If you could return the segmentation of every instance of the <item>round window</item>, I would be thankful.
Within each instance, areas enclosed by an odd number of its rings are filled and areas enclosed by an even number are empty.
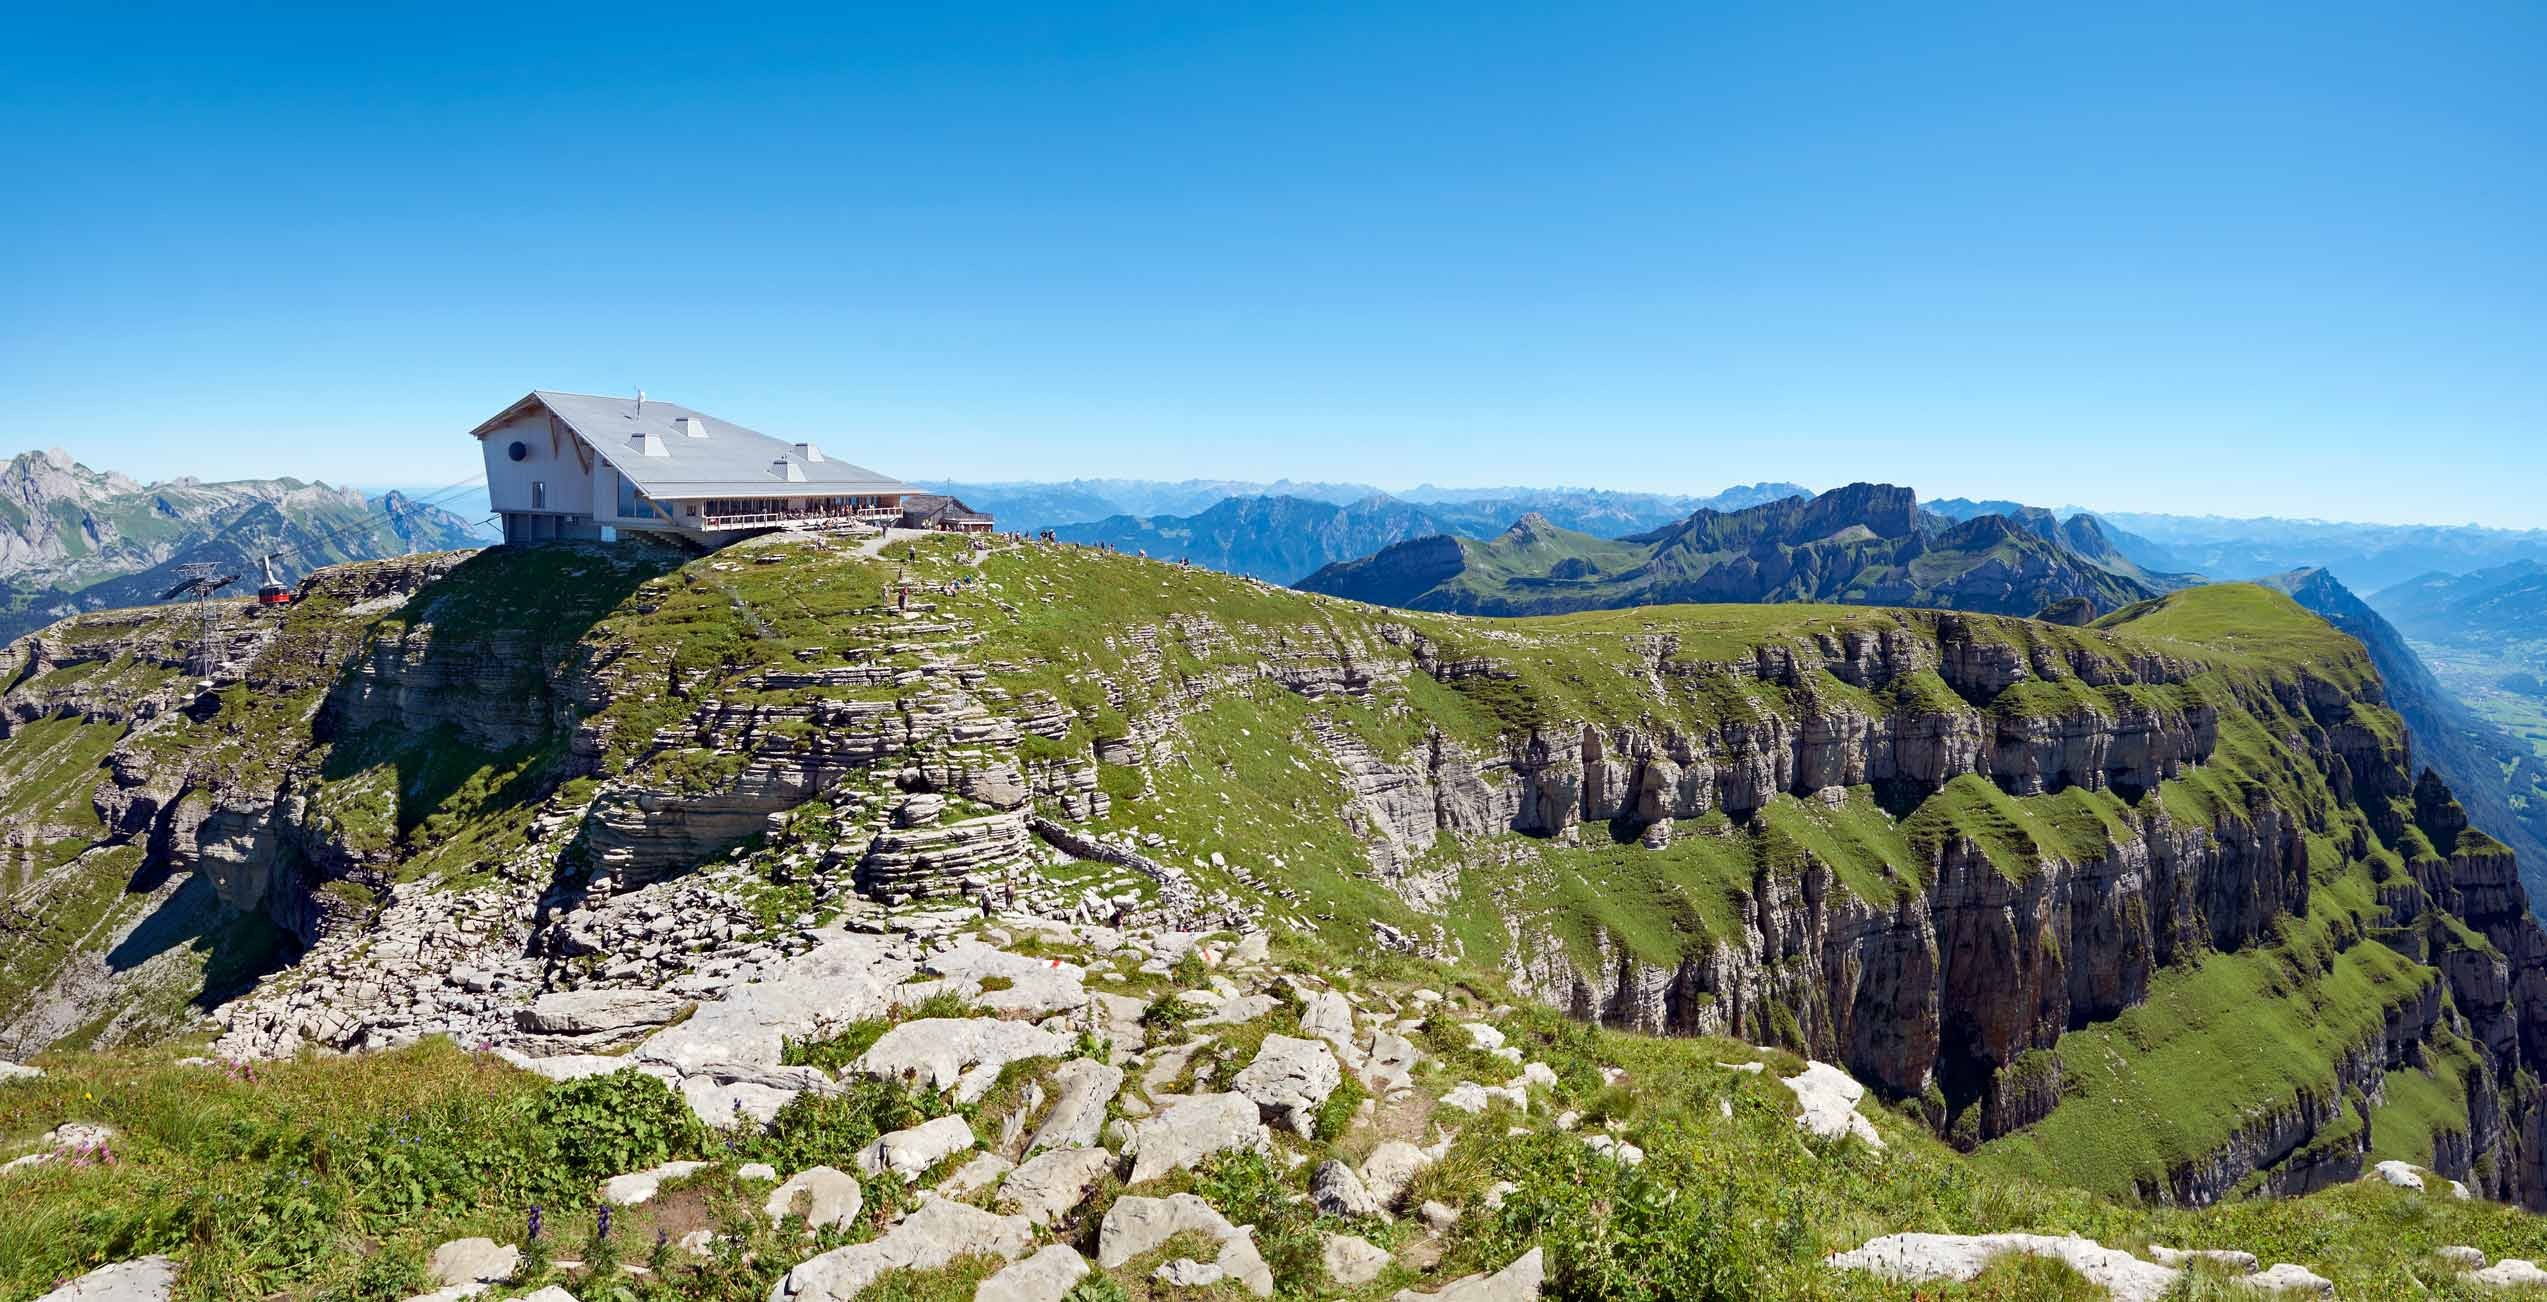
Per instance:
[[[508,454],[510,460],[517,462],[525,460],[528,454],[529,450],[526,444],[520,441],[514,441],[509,445]]]

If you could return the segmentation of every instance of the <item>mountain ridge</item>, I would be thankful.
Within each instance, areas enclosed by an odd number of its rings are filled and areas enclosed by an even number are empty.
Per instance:
[[[256,557],[269,550],[284,550],[277,576],[289,583],[319,565],[413,550],[429,551],[477,545],[469,523],[456,515],[394,491],[374,499],[353,489],[287,478],[208,481],[188,476],[147,485],[122,472],[94,470],[60,449],[18,454],[0,468],[0,641],[74,611],[147,602],[173,585],[173,567],[190,562],[217,564],[234,573],[262,577]]]
[[[1508,538],[1405,542],[1356,561],[1337,563],[1299,582],[1303,590],[1413,608],[1474,614],[1523,615],[1677,602],[1825,600],[1888,605],[1939,605],[1996,614],[2031,615],[2064,601],[2081,601],[2098,614],[2158,595],[2164,588],[2135,567],[2130,574],[2108,569],[2071,550],[2057,527],[2045,532],[2005,516],[1988,514],[1951,522],[1924,513],[1911,489],[1858,483],[1806,499],[1790,498],[1731,512],[1702,509],[1684,519],[1613,542],[1561,530],[1536,531],[1524,545]]]

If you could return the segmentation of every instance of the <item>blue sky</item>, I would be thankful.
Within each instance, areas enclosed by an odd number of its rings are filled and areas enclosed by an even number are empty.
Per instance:
[[[475,472],[466,429],[532,386],[651,394],[847,452],[905,477],[1197,476],[1712,490],[1737,481],[1891,479],[1925,492],[2152,510],[2547,526],[2547,5],[1223,5],[549,10],[395,6],[364,10],[20,9],[0,58],[0,374],[10,446],[54,445],[142,476],[294,473],[362,483],[440,484]]]

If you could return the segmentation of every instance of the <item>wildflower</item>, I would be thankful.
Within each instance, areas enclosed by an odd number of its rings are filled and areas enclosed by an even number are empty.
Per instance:
[[[598,1207],[597,1218],[596,1237],[605,1240],[609,1237],[613,1219],[611,1206],[606,1203]]]
[[[535,1204],[529,1208],[526,1239],[533,1241],[539,1240],[542,1224],[542,1209],[539,1205]]]

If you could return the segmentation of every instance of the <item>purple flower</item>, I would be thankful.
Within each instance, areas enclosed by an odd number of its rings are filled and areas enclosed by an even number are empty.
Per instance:
[[[539,1238],[542,1226],[542,1208],[534,1203],[529,1210],[528,1221],[527,1238],[534,1241]]]

